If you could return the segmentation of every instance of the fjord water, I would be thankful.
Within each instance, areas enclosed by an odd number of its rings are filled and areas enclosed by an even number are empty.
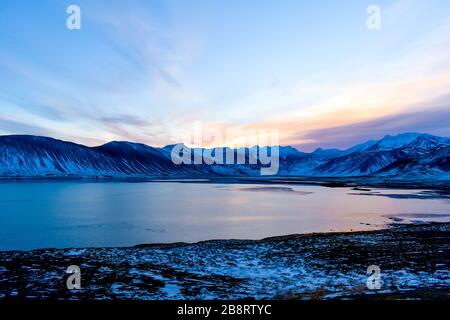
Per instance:
[[[449,198],[426,198],[406,196],[416,194],[419,190],[375,190],[371,194],[346,188],[330,188],[318,186],[300,186],[196,183],[150,182],[129,183],[123,182],[110,182],[106,183],[62,181],[50,182],[0,182],[0,250],[23,250],[41,248],[128,246],[145,243],[190,242],[213,239],[253,239],[297,233],[379,229],[392,221],[392,216],[400,217],[404,221],[422,219],[433,221],[448,221],[450,208]],[[392,195],[382,197],[376,193]]]

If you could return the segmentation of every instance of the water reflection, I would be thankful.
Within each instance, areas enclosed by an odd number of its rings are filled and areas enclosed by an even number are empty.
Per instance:
[[[422,190],[353,190],[349,188],[330,188],[315,186],[274,185],[185,183],[129,183],[119,182],[103,183],[81,182],[18,182],[14,183],[0,183],[0,250],[41,248],[48,247],[127,246],[142,243],[188,241],[231,238],[240,239],[254,239],[295,233],[360,230],[369,230],[383,227],[387,222],[450,221],[450,205],[446,196]]]

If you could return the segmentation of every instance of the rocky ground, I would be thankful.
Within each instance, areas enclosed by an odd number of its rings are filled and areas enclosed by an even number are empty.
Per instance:
[[[210,241],[193,244],[147,245],[125,248],[50,249],[45,250],[0,252],[0,300],[19,299],[187,299],[236,299],[240,298],[261,299],[450,299],[450,223],[432,224],[398,225],[386,230],[366,232],[296,235],[253,241],[230,240],[222,241]],[[68,290],[66,286],[66,268],[70,265],[78,265],[81,269],[81,290]],[[371,265],[378,265],[381,270],[381,290],[367,289],[367,268]]]

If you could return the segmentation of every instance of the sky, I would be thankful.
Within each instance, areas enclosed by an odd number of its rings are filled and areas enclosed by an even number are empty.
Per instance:
[[[48,136],[93,146],[114,140],[125,140],[159,146],[175,143],[174,132],[191,129],[194,122],[218,130],[279,129],[281,144],[294,146],[306,152],[318,148],[345,148],[366,140],[411,131],[450,136],[450,2],[446,0],[317,0],[146,0],[142,1],[86,0],[1,0],[0,5],[0,134],[30,134]],[[69,30],[66,26],[67,6],[77,4],[81,10],[81,30]],[[374,30],[367,27],[369,4],[380,7],[381,29]]]

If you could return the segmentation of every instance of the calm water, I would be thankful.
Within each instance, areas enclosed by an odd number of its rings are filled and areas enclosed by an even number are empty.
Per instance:
[[[349,188],[329,188],[317,186],[277,186],[237,184],[167,183],[162,182],[144,183],[38,182],[2,182],[0,186],[0,250],[43,248],[53,247],[118,246],[126,246],[144,243],[185,241],[190,242],[211,239],[235,238],[244,239],[256,239],[271,236],[307,232],[361,230],[380,228],[391,221],[386,216],[394,215],[406,221],[416,220],[449,221],[450,205],[449,199],[396,198],[400,195],[415,194],[421,190],[386,190],[376,189],[372,191],[391,196],[361,195],[362,191],[356,191]]]

